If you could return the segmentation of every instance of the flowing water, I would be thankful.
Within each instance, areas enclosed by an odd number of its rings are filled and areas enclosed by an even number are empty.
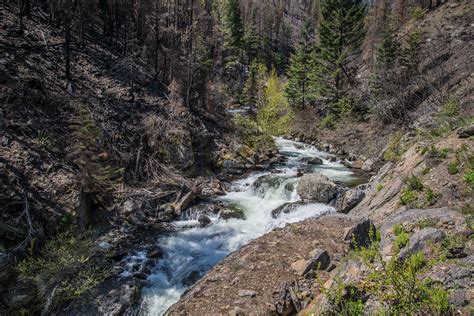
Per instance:
[[[333,210],[330,206],[319,204],[302,205],[289,214],[283,214],[277,218],[272,218],[271,211],[285,203],[300,201],[295,189],[299,180],[297,176],[297,169],[303,166],[302,157],[318,157],[323,159],[324,164],[310,167],[324,174],[332,180],[349,182],[353,180],[353,174],[340,163],[327,161],[328,155],[311,146],[276,137],[276,143],[280,152],[288,158],[283,165],[275,167],[280,172],[270,177],[279,181],[264,181],[258,187],[254,185],[257,180],[263,176],[271,174],[271,171],[255,173],[244,179],[234,182],[229,193],[219,199],[229,203],[243,210],[246,216],[245,220],[232,219],[226,221],[216,217],[211,217],[213,224],[204,228],[200,227],[196,219],[184,218],[175,225],[187,227],[173,235],[164,237],[158,242],[165,252],[165,257],[158,262],[148,280],[149,286],[143,290],[142,303],[142,313],[148,315],[163,315],[172,304],[176,303],[187,288],[230,253],[238,249],[250,241],[276,228],[292,222],[298,222]],[[145,260],[144,253],[137,253],[132,259],[137,261]]]

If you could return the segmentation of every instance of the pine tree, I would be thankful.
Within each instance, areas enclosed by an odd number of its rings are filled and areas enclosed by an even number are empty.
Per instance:
[[[354,69],[350,67],[350,63],[353,57],[358,53],[365,35],[365,31],[364,20],[366,12],[366,6],[362,4],[362,0],[323,0],[321,3],[321,20],[319,33],[320,37],[321,57],[324,65],[325,83],[324,95],[334,104],[338,104],[345,97],[345,93],[348,85],[353,83],[354,75]]]
[[[248,105],[253,105],[262,104],[263,93],[265,86],[267,75],[268,69],[264,64],[257,62],[253,62],[249,68],[249,73],[246,81],[244,86],[243,93],[244,103]]]
[[[224,8],[224,17],[225,39],[225,43],[228,48],[238,50],[242,48],[243,44],[244,29],[242,20],[240,7],[239,0],[226,0]]]
[[[244,38],[243,38],[245,49],[246,54],[248,59],[248,64],[250,64],[254,61],[262,61],[263,58],[262,53],[262,38],[258,33],[256,21],[256,13],[257,12],[253,11],[251,20],[247,24],[245,28]]]
[[[388,22],[384,28],[381,41],[375,51],[375,61],[370,86],[371,94],[377,97],[383,94],[384,87],[392,82],[395,68],[395,63],[399,50],[399,44],[396,39],[392,26]]]
[[[287,97],[290,101],[292,106],[304,108],[318,97],[318,90],[317,92],[319,78],[318,69],[319,71],[317,51],[313,40],[311,24],[307,20],[302,32],[302,39],[298,45],[294,54],[291,56],[290,63],[287,73],[288,79],[288,84],[285,92]]]

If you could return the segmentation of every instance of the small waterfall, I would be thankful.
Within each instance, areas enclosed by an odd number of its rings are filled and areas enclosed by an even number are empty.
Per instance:
[[[212,225],[205,227],[196,226],[182,230],[172,236],[164,237],[158,241],[165,252],[165,257],[159,260],[148,280],[150,285],[143,291],[142,304],[143,313],[149,315],[163,315],[172,304],[178,301],[184,291],[230,253],[240,248],[251,240],[259,237],[277,227],[311,218],[333,210],[330,206],[319,204],[311,204],[298,206],[293,212],[282,214],[277,218],[273,218],[271,211],[287,203],[296,202],[300,200],[296,190],[298,182],[298,168],[302,166],[302,158],[315,156],[323,159],[323,165],[310,167],[334,180],[343,181],[351,180],[352,173],[341,164],[336,162],[329,162],[327,154],[318,150],[314,147],[280,138],[275,139],[281,153],[287,157],[287,162],[279,167],[278,173],[273,174],[269,172],[254,173],[246,178],[234,182],[231,187],[231,191],[219,199],[243,210],[246,216],[246,220],[232,219],[226,221],[212,216]],[[183,217],[177,226],[188,227],[190,221],[196,222],[196,217],[190,218]],[[139,253],[134,260],[144,260],[145,253]]]

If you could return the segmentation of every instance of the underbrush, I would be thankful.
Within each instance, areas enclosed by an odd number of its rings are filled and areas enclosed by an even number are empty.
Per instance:
[[[428,260],[422,252],[415,253],[402,260],[396,255],[387,261],[384,260],[380,249],[380,237],[371,234],[372,244],[366,248],[357,248],[352,254],[351,258],[363,264],[368,270],[367,276],[355,282],[345,284],[341,282],[340,278],[336,280],[336,286],[324,291],[332,308],[328,315],[364,315],[365,303],[370,297],[373,302],[379,302],[371,307],[379,305],[378,311],[370,311],[378,315],[398,315],[431,314],[442,315],[449,314],[452,308],[448,300],[448,292],[444,289],[439,287],[431,280],[423,275],[440,260]],[[410,236],[400,224],[394,227],[396,238],[394,245],[397,253],[407,244]]]
[[[17,270],[21,279],[30,282],[36,287],[43,290],[42,296],[47,296],[51,295],[51,310],[60,302],[71,300],[80,296],[100,283],[111,273],[105,268],[106,264],[96,254],[91,232],[84,233],[80,234],[73,231],[68,231],[59,234],[54,238],[48,241],[37,255],[31,254],[17,265]]]

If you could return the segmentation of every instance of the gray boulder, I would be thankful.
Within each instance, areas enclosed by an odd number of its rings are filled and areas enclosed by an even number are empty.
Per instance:
[[[344,240],[350,242],[351,248],[368,247],[372,242],[376,235],[376,227],[370,219],[366,218],[362,218],[351,227],[347,230],[344,236]]]
[[[220,218],[225,220],[234,219],[245,219],[245,214],[241,209],[235,208],[226,208],[222,210],[221,210],[219,216],[220,214]]]
[[[321,174],[317,173],[311,174],[305,174],[301,179],[297,188],[297,192],[305,202],[315,202],[328,204],[332,200],[336,197],[337,193],[337,185],[332,182],[325,176]]]
[[[303,157],[301,160],[301,162],[312,165],[321,165],[323,164],[323,160],[321,158],[317,157]]]
[[[287,203],[275,209],[271,212],[273,218],[277,218],[282,214],[288,214],[293,212],[299,207],[305,204],[300,202],[299,202],[296,202],[292,203]]]
[[[338,198],[335,204],[335,207],[338,212],[347,214],[351,210],[361,202],[365,198],[367,185],[360,185],[360,186],[348,190],[343,193],[340,198]]]

